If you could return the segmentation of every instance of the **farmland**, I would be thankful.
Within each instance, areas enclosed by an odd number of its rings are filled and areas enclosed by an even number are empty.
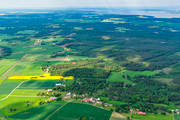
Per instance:
[[[105,120],[109,120],[110,116],[111,116],[111,112],[103,109],[94,107],[90,105],[84,104],[72,103],[68,103],[68,104],[63,107],[63,108],[58,111],[52,116],[48,119],[50,120],[59,119],[57,120],[70,119],[77,119],[81,118],[92,119],[98,120],[99,119]],[[72,114],[71,115],[71,116],[68,115]],[[77,110],[74,110],[75,109]]]
[[[66,103],[62,102],[59,102],[55,103],[47,104],[32,108],[28,110],[20,112],[9,117],[12,118],[17,118],[23,120],[36,120],[36,119],[40,120],[44,120],[46,117],[57,109],[64,104]]]
[[[133,118],[136,119],[150,120],[154,119],[159,120],[173,120],[173,116],[171,115],[166,116],[162,115],[156,115],[150,114],[152,115],[148,115],[144,117],[145,116],[134,115]]]
[[[133,113],[131,118],[141,120],[173,120],[172,110],[175,110],[175,119],[178,120],[179,116],[177,114],[179,109],[180,99],[179,83],[180,79],[180,50],[179,45],[180,41],[179,37],[180,29],[179,18],[156,18],[152,16],[138,15],[124,15],[101,12],[101,10],[92,9],[92,10],[51,10],[46,13],[29,14],[23,13],[12,13],[8,15],[0,15],[0,96],[0,119],[15,120],[44,120],[48,118],[50,120],[76,120],[80,119],[95,120],[123,120],[128,119],[131,115],[130,109],[145,112],[147,115],[140,115]],[[29,76],[28,79],[21,79],[25,76]],[[66,79],[71,75],[73,79]],[[51,77],[53,76],[64,76],[62,77]]]
[[[107,80],[107,81],[112,82],[124,82],[129,84],[133,84],[132,83],[131,81],[128,81],[128,77],[132,79],[136,77],[141,76],[151,77],[157,74],[156,72],[147,71],[139,72],[126,71],[123,71],[119,72],[112,72],[110,76]]]

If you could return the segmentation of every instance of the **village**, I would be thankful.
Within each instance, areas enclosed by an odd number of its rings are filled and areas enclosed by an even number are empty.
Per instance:
[[[57,94],[57,92],[55,88],[58,87],[66,87],[66,85],[62,83],[57,83],[54,88],[50,89],[46,89],[46,90],[39,94],[37,95],[40,96],[48,96],[49,98],[49,99],[44,101],[44,103],[48,103],[53,102],[60,100],[62,100],[68,102],[73,102],[77,103],[90,104],[103,109],[107,109],[112,111],[114,106],[112,105],[114,104],[110,104],[105,102],[98,97],[94,97],[92,96],[90,97],[86,94],[78,95],[74,93],[68,92],[62,92]],[[144,116],[148,114],[145,112],[140,111],[140,109],[132,109],[134,108],[130,109],[131,117],[134,113],[135,114],[141,115]]]

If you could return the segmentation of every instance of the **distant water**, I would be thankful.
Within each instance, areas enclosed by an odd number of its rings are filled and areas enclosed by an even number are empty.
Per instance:
[[[21,13],[26,14],[39,14],[50,13],[57,12],[63,10],[67,11],[70,10],[75,12],[76,10],[79,11],[90,11],[94,13],[103,14],[111,14],[128,15],[142,15],[153,16],[157,18],[180,18],[180,8],[176,9],[168,8],[114,8],[108,7],[110,8],[78,8],[56,9],[39,9],[34,10],[26,9],[27,10],[21,9],[17,9],[13,10],[13,9],[8,10],[0,9],[0,15],[15,14]]]
[[[174,12],[174,14],[171,10],[171,12],[167,11],[128,11],[130,12],[122,13],[124,12],[119,12],[119,14],[128,15],[142,15],[153,16],[157,18],[180,18],[180,13]]]
[[[98,9],[99,8],[95,9],[90,9],[93,10],[99,13],[109,14],[113,14],[128,15],[142,15],[153,16],[157,18],[180,18],[180,9],[176,9],[160,8],[152,8],[144,9],[146,8],[141,9],[135,8],[108,8],[104,9],[106,8],[102,9],[104,8]]]

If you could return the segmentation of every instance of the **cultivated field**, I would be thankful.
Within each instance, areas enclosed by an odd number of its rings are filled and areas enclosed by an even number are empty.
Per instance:
[[[111,112],[104,109],[99,108],[89,105],[85,104],[73,103],[69,103],[66,105],[58,111],[52,116],[48,119],[51,120],[69,120],[83,118],[91,119],[96,120],[109,120],[111,115]]]

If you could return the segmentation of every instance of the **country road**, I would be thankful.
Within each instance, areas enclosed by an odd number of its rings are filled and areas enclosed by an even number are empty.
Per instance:
[[[14,65],[1,75],[3,76],[1,77],[6,78],[7,76],[6,75],[12,70],[16,67],[16,65],[22,61],[25,57],[27,57],[28,54],[25,54],[21,59],[17,61]]]
[[[67,104],[70,102],[65,103],[65,104],[61,106],[52,113],[50,115],[49,114],[45,120],[50,120],[48,119],[52,116],[58,111],[62,108]]]
[[[4,98],[0,99],[0,101],[6,100],[9,96],[11,96],[12,93],[24,83],[26,81],[21,82],[16,88],[15,88]]]

